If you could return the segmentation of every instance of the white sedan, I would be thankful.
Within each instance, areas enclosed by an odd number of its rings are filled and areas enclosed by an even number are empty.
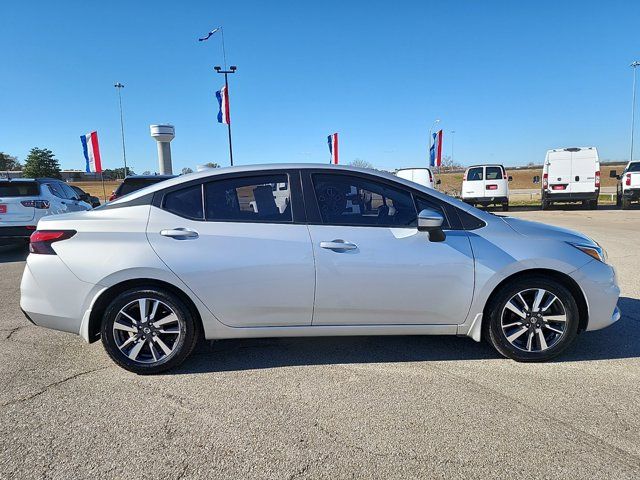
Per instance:
[[[599,245],[582,234],[530,222],[491,215],[416,183],[380,172],[335,166],[302,164],[253,166],[211,170],[168,180],[132,193],[95,210],[41,219],[31,239],[30,252],[21,285],[21,306],[28,318],[37,325],[78,334],[89,343],[101,338],[107,352],[118,365],[138,373],[156,373],[178,365],[186,359],[199,339],[344,335],[464,335],[489,341],[502,355],[521,361],[542,361],[560,354],[581,330],[597,330],[618,320],[616,277]]]

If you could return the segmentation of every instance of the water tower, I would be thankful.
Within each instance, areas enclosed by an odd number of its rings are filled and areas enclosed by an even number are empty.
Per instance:
[[[173,125],[165,124],[160,124],[158,125],[150,125],[150,135],[156,140],[157,144],[159,167],[159,174],[172,174],[172,166],[170,142],[175,138],[175,129]]]

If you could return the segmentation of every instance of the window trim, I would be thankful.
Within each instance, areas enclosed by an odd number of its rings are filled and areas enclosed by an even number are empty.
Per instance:
[[[249,172],[232,172],[221,174],[215,174],[205,177],[195,179],[156,191],[152,195],[151,205],[177,216],[188,219],[192,221],[212,223],[252,223],[285,225],[294,224],[307,224],[306,211],[304,202],[302,198],[302,189],[301,174],[299,169],[265,169],[265,170]],[[256,220],[237,219],[221,220],[206,220],[206,198],[205,185],[220,180],[225,180],[268,176],[271,175],[287,175],[290,187],[290,197],[292,212],[292,221]],[[194,186],[195,185],[201,185],[202,190],[203,210],[203,219],[191,219],[163,209],[164,197],[171,192]]]

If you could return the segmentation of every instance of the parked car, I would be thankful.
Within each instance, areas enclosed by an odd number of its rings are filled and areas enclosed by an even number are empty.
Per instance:
[[[442,182],[438,179],[434,184],[434,177],[433,173],[430,168],[422,167],[424,168],[406,168],[400,169],[396,171],[396,175],[400,178],[412,181],[419,184],[429,188],[434,188],[434,185],[438,185]]]
[[[69,185],[76,193],[81,200],[89,204],[94,208],[95,208],[101,205],[99,198],[95,196],[91,196],[79,187],[73,185]]]
[[[626,166],[621,175],[617,174],[616,170],[610,171],[610,176],[618,179],[616,194],[617,205],[624,209],[629,209],[632,202],[640,201],[640,161],[631,161]]]
[[[580,233],[514,218],[494,216],[434,190],[383,172],[331,165],[290,164],[222,168],[174,178],[143,189],[92,211],[42,219],[31,238],[30,251],[21,284],[21,308],[32,322],[45,327],[75,333],[91,343],[100,337],[107,352],[118,365],[137,373],[155,373],[177,366],[188,357],[199,337],[210,339],[262,337],[346,335],[466,335],[479,342],[483,337],[503,355],[519,361],[545,361],[563,352],[579,331],[602,329],[619,319],[617,279],[598,243]],[[263,194],[274,185],[287,184],[290,197],[287,208],[280,212],[274,195]]]
[[[16,243],[26,243],[31,235],[35,230],[38,222],[42,217],[63,213],[90,210],[91,205],[81,200],[73,189],[61,180],[44,178],[30,179],[21,178],[15,179],[0,180],[0,245]]]
[[[119,186],[110,194],[108,201],[112,201],[123,196],[141,189],[147,186],[155,184],[171,178],[175,178],[175,175],[133,175],[131,176],[127,176]]]
[[[585,208],[596,209],[600,190],[600,164],[597,149],[593,147],[574,147],[548,150],[543,167],[541,202],[542,210],[546,209],[555,202],[581,202]]]
[[[476,165],[468,168],[464,174],[462,186],[461,197],[463,201],[474,206],[477,205],[487,206],[492,205],[502,205],[503,211],[508,211],[509,207],[509,190],[508,183],[513,178],[507,176],[505,169],[502,165]]]

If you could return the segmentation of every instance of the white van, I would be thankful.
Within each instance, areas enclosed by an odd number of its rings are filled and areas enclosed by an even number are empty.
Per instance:
[[[553,202],[581,202],[585,208],[596,209],[600,190],[600,164],[597,149],[593,147],[573,147],[569,148],[554,149],[547,152],[543,168],[542,189],[542,209],[547,209]]]
[[[430,168],[423,167],[425,168],[405,168],[397,170],[395,174],[399,177],[404,179],[409,180],[432,189],[434,188],[434,177],[432,172]],[[439,179],[435,183],[436,186],[441,183]]]
[[[461,197],[463,201],[472,205],[482,205],[484,206],[501,204],[504,211],[508,211],[509,205],[509,193],[508,182],[513,179],[507,176],[505,169],[502,165],[476,165],[468,168],[465,172],[463,179]]]

